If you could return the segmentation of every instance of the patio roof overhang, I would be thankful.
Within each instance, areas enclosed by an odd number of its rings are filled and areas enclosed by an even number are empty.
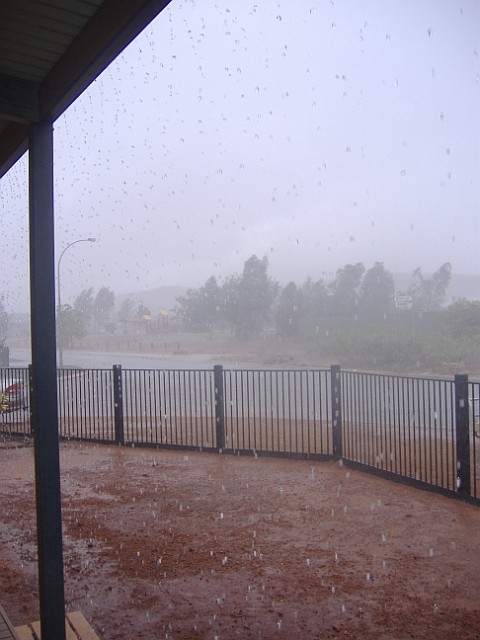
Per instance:
[[[4,175],[29,147],[29,125],[47,118],[54,122],[68,107],[133,39],[169,4],[170,0],[36,0],[3,0],[0,4],[0,178]]]
[[[54,219],[53,202],[53,123],[129,43],[169,4],[169,0],[3,0],[0,4],[0,178],[4,176],[24,153],[29,149],[29,225],[31,330],[32,350],[31,383],[32,429],[34,436],[40,612],[42,637],[65,640],[65,612],[58,428],[55,302]]]

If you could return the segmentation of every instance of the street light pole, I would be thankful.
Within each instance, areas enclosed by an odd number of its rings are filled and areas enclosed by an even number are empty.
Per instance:
[[[57,323],[60,316],[61,310],[61,297],[60,274],[60,270],[61,260],[66,251],[71,247],[76,244],[80,242],[95,242],[96,238],[91,237],[89,238],[81,239],[74,241],[70,243],[64,248],[59,257],[57,264],[57,309],[58,307],[57,316]],[[59,361],[59,367],[63,367],[63,352],[61,340],[60,336],[58,341]]]

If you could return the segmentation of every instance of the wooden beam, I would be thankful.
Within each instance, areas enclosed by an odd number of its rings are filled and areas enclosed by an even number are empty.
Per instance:
[[[171,0],[106,0],[80,33],[42,84],[40,91],[40,105],[41,117],[50,117],[55,121],[68,107],[151,21],[169,4]]]
[[[3,132],[0,139],[0,178],[7,172],[28,149],[28,133],[29,129],[28,125],[20,123],[12,122]]]
[[[39,89],[39,84],[35,82],[17,78],[0,73],[0,117],[5,117],[17,122],[26,123],[38,121],[39,117],[39,103],[38,99]]]
[[[49,119],[54,122],[68,107],[148,24],[168,5],[171,0],[105,0],[40,86],[38,96],[39,113],[37,120]],[[0,178],[5,174],[28,148],[28,129],[15,128],[13,122],[0,137]]]

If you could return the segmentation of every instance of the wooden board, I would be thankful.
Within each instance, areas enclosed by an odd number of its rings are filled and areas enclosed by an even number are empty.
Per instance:
[[[23,625],[19,627],[14,628],[19,640],[35,640],[31,628],[27,625]]]
[[[18,637],[15,632],[13,626],[8,618],[6,613],[0,604],[0,640],[18,640]]]
[[[78,636],[82,640],[100,640],[99,638],[83,615],[80,611],[73,612],[67,613],[67,619],[69,623]]]
[[[84,616],[80,611],[66,613],[66,640],[100,640]],[[40,621],[35,621],[25,625],[15,628],[16,635],[6,636],[6,640],[41,640],[41,636]],[[0,634],[0,640],[3,640],[2,636]]]

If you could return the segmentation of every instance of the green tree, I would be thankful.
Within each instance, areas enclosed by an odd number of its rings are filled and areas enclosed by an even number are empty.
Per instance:
[[[419,267],[413,272],[408,292],[412,296],[413,302],[413,309],[417,311],[435,311],[440,309],[445,302],[446,294],[451,278],[451,267],[450,263],[445,263],[429,278],[424,277]]]
[[[3,344],[1,341],[5,340],[8,333],[9,327],[9,316],[5,309],[4,300],[3,294],[0,299],[0,343]]]
[[[133,317],[135,308],[135,304],[134,300],[130,297],[128,297],[122,302],[118,311],[117,316],[120,321],[129,319]]]
[[[314,281],[309,277],[304,283],[301,290],[302,296],[302,312],[300,320],[302,334],[308,336],[316,335],[319,333],[320,319],[326,315],[328,298],[325,284],[323,280]]]
[[[359,294],[359,290],[361,282],[365,269],[363,263],[357,263],[354,265],[347,264],[344,268],[337,271],[335,279],[330,285],[329,309],[331,314],[337,316],[355,316],[358,314]]]
[[[392,310],[393,306],[394,284],[393,274],[386,270],[382,262],[377,262],[364,274],[360,288],[359,295],[360,293],[359,303],[360,311],[362,315],[374,318],[384,316]]]
[[[183,326],[191,330],[204,331],[211,331],[222,323],[223,314],[222,291],[216,280],[212,275],[200,289],[191,289],[183,296],[178,297],[175,312]]]
[[[257,337],[271,318],[272,312],[272,306],[278,291],[278,285],[268,275],[268,258],[259,259],[253,254],[244,264],[242,275],[229,278],[224,285],[223,289],[226,313],[237,337],[244,338]]]
[[[81,315],[82,318],[85,325],[86,326],[91,319],[93,314],[94,298],[94,290],[91,286],[90,288],[82,290],[80,294],[75,298],[73,305],[73,309],[76,313]]]
[[[221,289],[221,293],[223,310],[223,314],[227,323],[229,324],[233,332],[237,333],[237,320],[241,302],[240,299],[241,276],[237,274],[226,277]]]
[[[205,326],[210,330],[222,324],[223,320],[223,299],[221,287],[217,283],[216,279],[213,275],[206,282],[200,290],[204,322]]]
[[[150,308],[144,305],[143,302],[139,302],[139,303],[135,312],[135,316],[136,318],[141,319],[145,316],[151,316],[151,312]]]
[[[447,334],[453,338],[459,338],[478,341],[480,338],[480,301],[476,300],[472,301],[461,297],[446,308],[444,316],[444,325]]]
[[[99,327],[108,323],[112,311],[115,305],[115,296],[113,292],[110,288],[103,286],[98,292],[93,303],[92,312],[93,312],[93,316]]]
[[[62,348],[73,346],[74,339],[81,339],[87,335],[84,318],[81,312],[76,310],[71,306],[66,304],[57,309],[57,341]]]
[[[188,290],[185,294],[176,298],[176,304],[174,308],[175,319],[180,323],[181,327],[186,330],[203,330],[203,327],[199,321],[198,314],[198,303],[199,295],[198,290],[193,288]]]
[[[303,296],[302,292],[292,280],[283,288],[280,294],[275,314],[275,321],[277,332],[281,337],[295,337],[299,335],[300,322],[303,310]]]

